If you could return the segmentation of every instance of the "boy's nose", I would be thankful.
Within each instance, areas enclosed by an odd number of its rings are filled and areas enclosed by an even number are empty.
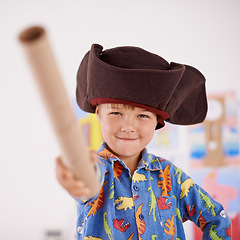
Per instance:
[[[130,118],[125,118],[122,123],[121,127],[121,131],[126,132],[134,132],[136,128],[136,124],[134,119]]]

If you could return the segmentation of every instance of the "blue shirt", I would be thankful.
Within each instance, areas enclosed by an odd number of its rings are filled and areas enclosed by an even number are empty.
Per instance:
[[[142,239],[151,240],[159,239],[164,240],[184,240],[185,236],[183,226],[183,222],[190,220],[194,222],[203,232],[203,239],[231,239],[231,222],[221,204],[213,200],[201,187],[194,183],[192,179],[169,161],[148,153],[146,149],[142,152],[141,159],[137,168],[132,176],[125,163],[115,156],[107,149],[107,145],[104,142],[98,152],[99,157],[98,168],[102,185],[98,196],[87,200],[77,200],[78,217],[77,224],[78,239],[108,240],[138,240]]]

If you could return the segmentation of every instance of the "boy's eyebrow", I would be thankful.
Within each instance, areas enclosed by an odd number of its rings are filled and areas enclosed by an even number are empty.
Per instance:
[[[113,104],[107,104],[106,108],[109,109],[119,109],[120,108],[119,105]]]
[[[150,111],[145,109],[139,109],[139,112],[145,112],[154,113]]]

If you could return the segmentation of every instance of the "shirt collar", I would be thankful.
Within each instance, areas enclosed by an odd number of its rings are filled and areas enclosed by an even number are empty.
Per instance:
[[[152,154],[148,153],[148,150],[145,148],[142,153],[142,157],[139,163],[138,168],[145,168],[146,170],[155,171],[153,170],[158,170],[162,169],[160,162],[164,160]]]
[[[137,169],[145,168],[147,170],[153,171],[162,169],[161,165],[161,161],[164,161],[164,159],[159,158],[152,154],[149,154],[146,148],[142,151],[142,156],[138,166]],[[108,147],[106,143],[107,142],[103,142],[101,146],[98,151],[98,155],[106,160],[111,161],[109,162],[117,161],[115,160],[122,162],[119,158],[109,151]]]

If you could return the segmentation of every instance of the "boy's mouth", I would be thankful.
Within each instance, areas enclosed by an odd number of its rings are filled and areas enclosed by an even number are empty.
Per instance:
[[[117,138],[123,141],[134,141],[138,139],[136,138],[129,138],[123,137],[119,137]]]

